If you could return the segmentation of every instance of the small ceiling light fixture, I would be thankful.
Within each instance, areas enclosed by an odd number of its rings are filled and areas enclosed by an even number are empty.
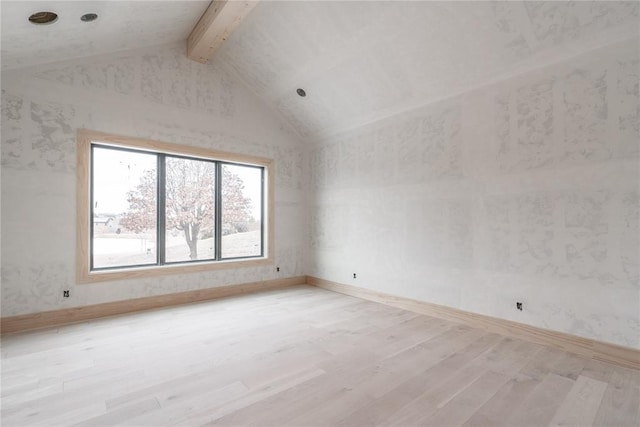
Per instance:
[[[40,12],[37,12],[29,16],[28,20],[32,23],[36,25],[44,25],[53,23],[57,21],[58,17],[56,13],[48,11],[44,11]]]
[[[80,19],[84,22],[91,22],[97,19],[98,17],[98,15],[94,13],[88,13],[83,15],[82,15]]]
[[[306,93],[304,89],[300,88],[299,87],[296,91],[299,96],[302,97],[306,97]]]

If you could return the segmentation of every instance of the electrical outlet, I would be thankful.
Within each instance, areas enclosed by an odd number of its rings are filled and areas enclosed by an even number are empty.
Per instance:
[[[356,273],[353,273],[353,278],[356,279],[357,277]]]
[[[276,267],[276,271],[279,272],[280,272],[280,267]]]
[[[516,302],[516,306],[517,310],[522,311],[523,309],[523,303],[521,302]]]
[[[70,297],[70,291],[68,290],[63,290],[63,297],[68,298]]]

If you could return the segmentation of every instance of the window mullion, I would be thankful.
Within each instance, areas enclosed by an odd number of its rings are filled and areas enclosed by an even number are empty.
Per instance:
[[[94,237],[95,228],[94,220],[95,212],[95,208],[94,181],[94,169],[95,165],[94,158],[95,152],[93,143],[90,146],[90,191],[89,196],[90,200],[89,207],[89,214],[90,221],[89,228],[90,236],[89,243],[90,249],[89,264],[89,268],[91,272],[94,268]]]
[[[220,261],[222,246],[221,242],[222,236],[222,167],[220,162],[215,162],[215,231],[215,259]]]
[[[166,235],[166,157],[164,154],[158,153],[157,198],[157,233],[156,237],[157,243],[157,261],[159,265],[164,265],[166,261],[166,255],[165,251],[166,243],[165,239]]]
[[[265,205],[265,171],[263,167],[261,170],[261,195],[260,218],[261,223],[260,226],[260,256],[264,256],[264,243],[265,211],[264,209]]]

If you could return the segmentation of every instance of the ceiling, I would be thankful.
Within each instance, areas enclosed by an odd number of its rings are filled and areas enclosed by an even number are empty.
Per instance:
[[[611,42],[638,36],[640,3],[636,1],[623,3],[607,2],[389,2],[274,2],[260,3],[216,55],[216,59],[229,66],[253,91],[278,110],[302,136],[315,139],[456,94],[464,90],[503,76],[539,66],[544,61],[554,61],[554,57],[567,57]],[[307,98],[300,98],[295,92],[299,86],[307,92]]]
[[[209,4],[210,0],[188,1],[96,1],[91,0],[75,1],[2,1],[1,8],[2,38],[1,43],[3,69],[20,67],[79,57],[88,56],[185,40]],[[58,21],[53,25],[33,25],[28,20],[29,15],[40,11],[51,11],[58,14]],[[96,13],[99,17],[95,22],[81,22],[80,17],[86,13]]]
[[[456,94],[473,87],[617,41],[639,36],[640,2],[458,2],[272,1],[262,0],[214,56],[214,61],[226,67],[268,105],[277,110],[303,138],[310,140],[317,139]],[[13,68],[185,40],[210,1],[2,1],[2,68]],[[35,27],[26,20],[30,13],[52,8],[61,16],[55,25]],[[82,23],[78,17],[87,12],[99,13],[100,18],[95,23]],[[304,88],[308,95],[303,99],[296,94],[296,88]]]

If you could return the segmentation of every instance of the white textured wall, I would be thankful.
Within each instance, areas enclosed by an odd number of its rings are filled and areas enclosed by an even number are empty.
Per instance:
[[[638,78],[639,74],[638,39],[614,45],[496,83],[320,141],[311,154],[312,196],[310,237],[312,254],[308,273],[318,277],[627,346],[640,348],[639,159],[640,155]],[[515,311],[515,301],[524,301],[524,312]]]
[[[287,131],[287,127],[228,74],[215,63],[206,66],[187,60],[181,44],[2,72],[2,316],[7,316],[203,288],[304,274],[305,224],[305,179],[302,170],[304,145]],[[241,268],[210,272],[84,285],[75,285],[75,228],[76,206],[75,149],[77,128],[86,128],[104,132],[274,158],[276,170],[276,236],[275,265],[280,266],[280,273],[275,273],[275,267]],[[62,299],[62,289],[71,289],[71,298]]]
[[[288,127],[216,63],[206,66],[185,60],[182,44],[2,72],[2,316],[12,315],[308,273],[319,277],[633,347],[640,347],[639,202],[640,198],[639,74],[638,40],[613,45],[361,127],[319,142],[310,155],[311,174],[305,170],[305,144],[287,131]],[[276,162],[276,264],[282,268],[279,277],[272,267],[238,269],[88,285],[75,285],[75,130],[81,127],[118,134],[148,138],[274,158]],[[526,304],[522,314],[514,309],[516,299]],[[62,299],[62,289],[72,289],[72,298]]]

